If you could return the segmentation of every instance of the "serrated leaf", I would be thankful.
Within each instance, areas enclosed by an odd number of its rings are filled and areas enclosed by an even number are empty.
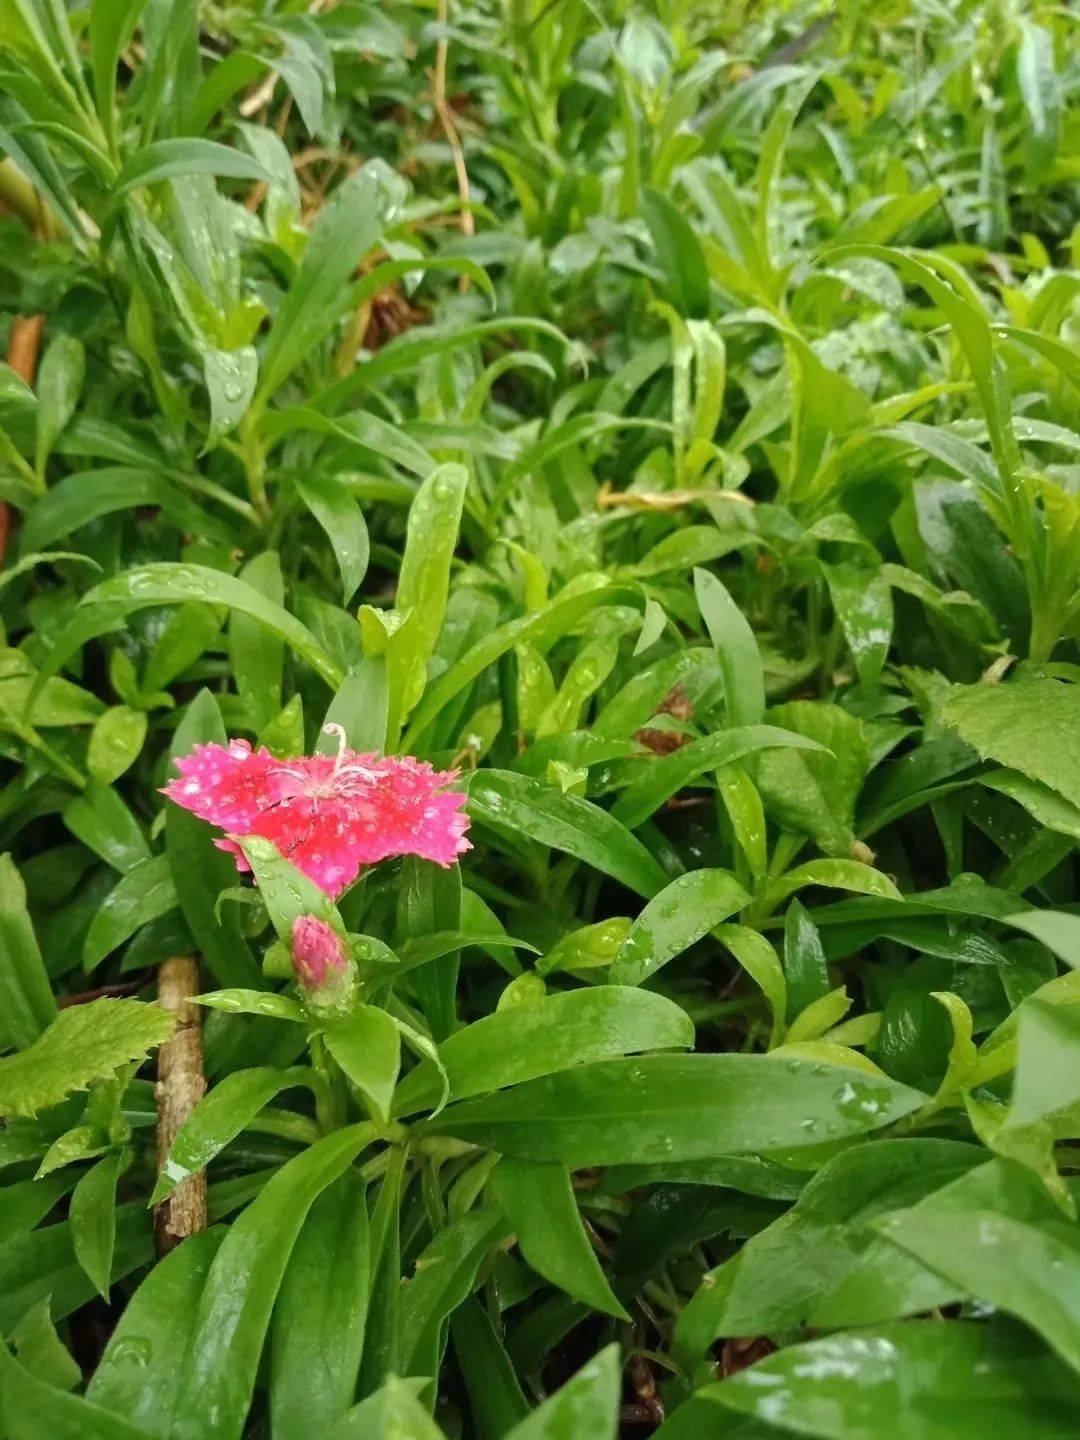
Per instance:
[[[10,1116],[33,1116],[74,1092],[87,1089],[92,1081],[111,1077],[122,1065],[142,1060],[173,1032],[174,1018],[155,1004],[135,1000],[102,998],[63,1010],[33,1044],[17,1054],[0,1058],[0,1113]]]

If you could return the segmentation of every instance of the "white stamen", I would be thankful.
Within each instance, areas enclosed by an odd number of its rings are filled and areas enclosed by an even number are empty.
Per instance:
[[[378,778],[377,773],[359,765],[345,765],[344,761],[347,748],[347,738],[343,727],[335,722],[327,722],[322,728],[324,733],[336,736],[339,748],[334,764],[330,780],[336,780],[343,774],[358,776],[370,782]]]

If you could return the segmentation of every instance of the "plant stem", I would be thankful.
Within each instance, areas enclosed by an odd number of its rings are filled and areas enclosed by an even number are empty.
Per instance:
[[[177,1027],[172,1037],[161,1046],[158,1057],[158,1082],[155,1091],[158,1109],[157,1160],[159,1173],[164,1170],[176,1136],[205,1092],[200,1009],[190,1001],[199,990],[198,967],[193,957],[181,956],[164,960],[158,974],[159,1005],[176,1016]],[[207,1227],[207,1186],[205,1170],[199,1170],[182,1181],[155,1209],[155,1234],[159,1254],[167,1253],[187,1237]]]

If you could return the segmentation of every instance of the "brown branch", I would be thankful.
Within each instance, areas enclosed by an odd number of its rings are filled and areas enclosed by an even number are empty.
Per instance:
[[[177,1017],[177,1027],[172,1037],[161,1046],[158,1057],[158,1082],[155,1091],[158,1109],[157,1160],[159,1173],[164,1167],[177,1134],[205,1092],[200,1011],[190,1000],[199,990],[197,961],[189,957],[173,957],[162,962],[158,974],[159,1003]],[[206,1174],[201,1170],[182,1181],[155,1210],[155,1230],[158,1253],[165,1254],[190,1235],[207,1227]]]
[[[28,386],[32,386],[35,379],[45,318],[44,314],[14,316],[11,329],[6,361]]]
[[[58,997],[57,1004],[60,1009],[88,1003],[100,998],[111,998],[136,995],[147,983],[148,972],[143,972],[140,976],[127,982],[103,986],[81,992]]]
[[[32,387],[35,380],[45,319],[45,314],[38,314],[15,316],[12,322],[6,358],[9,365],[27,385]],[[0,501],[0,567],[5,563],[11,526],[11,510],[7,501]]]
[[[451,151],[459,195],[462,205],[459,224],[463,235],[468,238],[475,234],[475,219],[469,206],[470,198],[469,179],[462,146],[451,107],[448,103],[446,91],[448,48],[449,42],[445,32],[448,21],[448,0],[438,0],[438,22],[443,31],[437,45],[432,97],[438,118]],[[464,294],[469,290],[469,277],[463,274],[459,280],[459,290]]]

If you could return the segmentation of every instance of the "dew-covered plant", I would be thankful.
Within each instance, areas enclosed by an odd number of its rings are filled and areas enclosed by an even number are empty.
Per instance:
[[[578,0],[201,4],[169,0],[0,0],[0,1174],[0,1440],[629,1440],[1067,1437],[1077,1430],[1080,846],[1080,168],[1076,16],[1045,0],[853,3]]]

